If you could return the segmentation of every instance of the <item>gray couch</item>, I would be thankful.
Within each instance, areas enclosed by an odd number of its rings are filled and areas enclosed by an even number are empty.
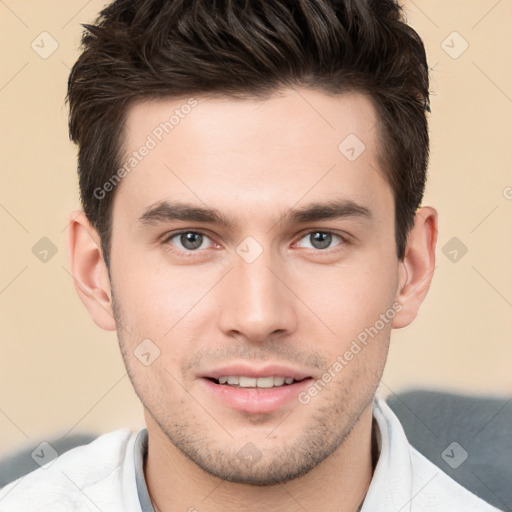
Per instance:
[[[478,397],[419,390],[390,396],[386,401],[401,421],[410,443],[427,458],[455,480],[478,496],[500,509],[508,512],[512,511],[512,397]]]

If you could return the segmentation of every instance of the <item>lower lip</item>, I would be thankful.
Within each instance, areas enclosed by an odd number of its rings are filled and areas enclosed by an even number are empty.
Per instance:
[[[268,413],[273,412],[281,408],[287,403],[297,398],[300,392],[311,384],[313,378],[308,378],[292,384],[279,387],[265,388],[244,388],[218,384],[206,378],[201,378],[200,381],[205,387],[208,393],[210,393],[217,399],[230,408],[249,413]]]

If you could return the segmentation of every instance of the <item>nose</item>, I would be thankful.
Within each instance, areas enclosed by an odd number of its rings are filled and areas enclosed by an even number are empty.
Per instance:
[[[219,328],[226,334],[233,337],[240,337],[252,342],[265,342],[270,337],[285,336],[295,331],[297,324],[297,300],[288,282],[290,278],[284,264],[277,262],[277,256],[273,256],[269,250],[265,250],[256,260],[249,263],[235,253],[233,268],[222,282],[222,298],[218,315]]]

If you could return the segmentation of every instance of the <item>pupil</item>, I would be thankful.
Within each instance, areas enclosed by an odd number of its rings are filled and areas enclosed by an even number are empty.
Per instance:
[[[196,249],[201,246],[202,242],[202,235],[198,233],[189,232],[187,233],[183,233],[180,238],[181,238],[181,244],[188,249],[192,250]]]
[[[331,233],[317,232],[310,235],[312,243],[313,246],[318,249],[323,249],[329,246],[331,242],[332,237]]]

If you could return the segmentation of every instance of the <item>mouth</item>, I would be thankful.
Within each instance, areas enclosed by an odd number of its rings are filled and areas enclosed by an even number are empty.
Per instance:
[[[269,375],[260,377],[243,375],[220,375],[216,377],[201,377],[199,382],[209,401],[231,409],[246,413],[259,414],[275,412],[298,400],[298,394],[312,384],[314,377],[293,377],[281,375]]]
[[[238,376],[221,376],[218,378],[207,377],[207,379],[217,384],[233,387],[242,388],[249,388],[268,389],[278,387],[289,386],[307,379],[311,379],[311,377],[307,377],[300,379],[296,379],[292,377],[276,376],[260,377]]]

